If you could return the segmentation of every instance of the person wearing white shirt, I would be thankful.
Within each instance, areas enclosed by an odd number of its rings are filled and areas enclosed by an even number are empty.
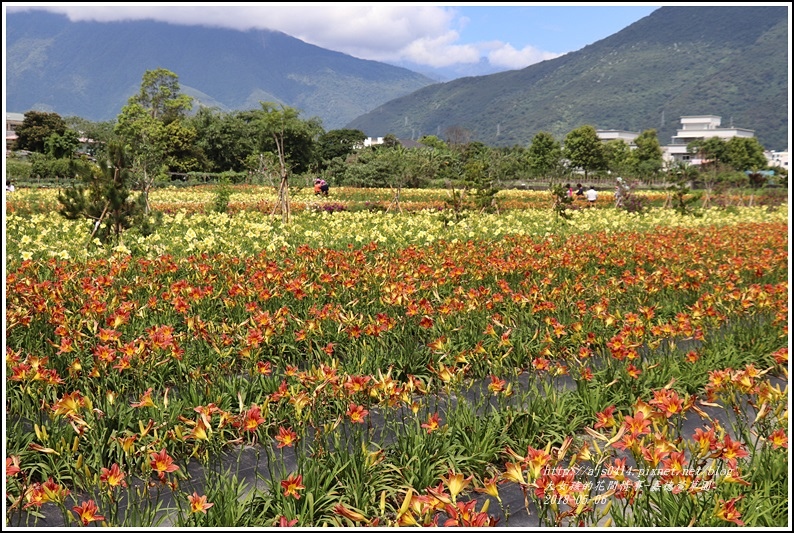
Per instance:
[[[589,186],[591,187],[586,191],[585,195],[588,202],[591,207],[594,206],[597,199],[598,194],[596,190],[595,190],[593,186]]]

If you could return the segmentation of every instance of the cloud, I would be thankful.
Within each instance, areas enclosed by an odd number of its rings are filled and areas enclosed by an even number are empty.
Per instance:
[[[490,51],[487,56],[491,65],[498,67],[503,67],[509,69],[520,69],[539,62],[558,57],[562,54],[543,51],[531,46],[527,46],[520,50],[516,50],[512,45],[505,43],[500,43]]]
[[[497,48],[491,43],[460,43],[460,31],[476,22],[460,15],[454,7],[414,5],[382,4],[265,5],[261,4],[223,5],[104,5],[88,6],[7,6],[9,12],[30,9],[43,9],[68,16],[71,21],[91,21],[102,22],[145,19],[184,25],[199,25],[239,30],[266,29],[280,31],[314,45],[360,58],[384,62],[407,62],[439,68],[459,64],[476,64],[482,56],[488,57],[492,64],[507,68],[522,68],[536,62],[557,56],[531,47],[516,50],[509,44],[499,42]]]

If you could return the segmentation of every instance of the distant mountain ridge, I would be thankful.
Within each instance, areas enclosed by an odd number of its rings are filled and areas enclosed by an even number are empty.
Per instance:
[[[8,111],[23,112],[33,109],[58,112],[62,116],[76,115],[91,120],[109,120],[116,117],[129,97],[138,91],[144,71],[163,67],[177,74],[184,93],[194,96],[202,103],[226,110],[259,108],[259,101],[272,101],[300,109],[304,118],[319,116],[327,130],[339,128],[356,117],[392,99],[436,82],[430,78],[403,68],[357,58],[311,45],[280,32],[260,30],[242,31],[194,26],[184,26],[148,21],[106,22],[70,22],[65,16],[35,10],[6,14],[6,98]]]
[[[655,127],[661,144],[666,144],[675,133],[682,115],[719,115],[726,125],[752,129],[766,149],[787,150],[789,137],[788,98],[789,49],[788,6],[673,6],[663,7],[617,33],[574,52],[518,70],[468,78],[432,85],[387,103],[347,124],[373,137],[391,133],[401,138],[418,138],[422,135],[440,135],[449,127],[462,127],[472,132],[474,139],[490,145],[527,145],[538,131],[546,131],[561,139],[572,129],[588,123],[599,129],[641,131]]]

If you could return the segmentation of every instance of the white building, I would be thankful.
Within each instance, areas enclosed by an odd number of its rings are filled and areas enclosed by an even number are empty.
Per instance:
[[[8,112],[6,115],[6,126],[5,128],[6,132],[5,136],[6,148],[6,152],[10,149],[12,145],[17,138],[16,130],[18,126],[22,125],[24,118],[24,114],[20,113],[12,113]]]
[[[764,154],[767,158],[768,166],[772,167],[776,167],[782,169],[789,170],[789,154],[788,150],[779,152],[777,151],[765,151]]]
[[[604,142],[607,142],[613,140],[622,140],[627,143],[630,147],[635,148],[634,141],[640,134],[640,132],[634,132],[623,130],[596,130],[598,138]]]
[[[383,144],[385,138],[381,137],[367,137],[363,142],[363,146],[366,147]]]
[[[741,137],[750,138],[754,137],[754,130],[733,127],[725,128],[720,127],[722,117],[710,115],[702,115],[698,116],[681,116],[681,122],[682,126],[672,138],[670,145],[662,147],[663,158],[666,162],[681,161],[698,166],[704,162],[695,154],[690,154],[687,150],[687,144],[697,140],[704,140],[716,137],[725,141],[735,137]]]

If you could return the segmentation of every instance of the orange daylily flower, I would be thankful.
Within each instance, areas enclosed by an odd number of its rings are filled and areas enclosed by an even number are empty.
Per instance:
[[[421,427],[426,429],[428,434],[439,429],[440,419],[438,413],[434,413],[428,417],[428,422],[421,424]]]
[[[718,507],[715,510],[714,515],[723,520],[732,522],[739,526],[744,526],[744,522],[740,520],[741,514],[736,508],[736,503],[744,496],[739,496],[726,501],[720,499]]]
[[[284,496],[288,497],[292,496],[297,500],[301,498],[301,496],[298,491],[304,489],[305,487],[302,483],[302,475],[298,475],[290,474],[287,479],[281,481],[281,485],[284,489]]]
[[[614,405],[610,405],[601,412],[596,413],[597,422],[594,426],[594,429],[605,428],[611,428],[616,426],[616,422],[614,418],[613,414],[616,409]]]
[[[351,403],[348,408],[346,415],[350,418],[351,422],[356,423],[365,423],[365,418],[369,411],[362,406]]]
[[[102,483],[106,483],[111,487],[115,487],[119,486],[124,487],[128,486],[125,479],[126,474],[122,471],[117,463],[114,463],[110,469],[106,468],[101,468],[100,480]]]
[[[87,526],[91,522],[104,520],[105,517],[97,513],[99,510],[94,500],[90,500],[81,503],[79,506],[74,506],[73,510],[78,516],[83,526]]]
[[[297,434],[291,428],[287,429],[282,426],[280,426],[278,430],[278,434],[275,436],[275,440],[279,442],[277,448],[289,447],[293,446],[297,439]]]
[[[781,448],[788,449],[788,438],[784,429],[780,428],[775,431],[769,435],[768,440],[772,445],[773,449]]]
[[[265,422],[265,418],[261,416],[261,410],[257,405],[252,405],[252,407],[244,413],[243,417],[242,426],[243,430],[247,432],[252,432],[256,431],[259,425]]]
[[[194,491],[192,495],[188,497],[190,505],[190,509],[191,513],[195,513],[202,512],[206,515],[207,510],[212,507],[215,503],[207,503],[207,495],[200,496]]]
[[[158,472],[158,475],[161,480],[165,480],[165,474],[173,472],[180,468],[174,463],[173,458],[169,456],[165,448],[163,448],[159,453],[150,453],[151,460],[150,465],[154,471]]]
[[[505,471],[502,475],[502,480],[512,481],[517,483],[524,487],[528,485],[528,481],[524,477],[523,466],[519,463],[505,463]]]
[[[491,375],[490,377],[491,383],[488,385],[488,389],[492,391],[494,395],[496,395],[501,392],[505,390],[506,380],[501,379],[494,375]]]
[[[290,520],[289,521],[286,517],[282,515],[274,525],[274,526],[279,527],[293,527],[296,523],[297,525],[298,520],[297,518]]]
[[[636,413],[634,417],[626,416],[624,418],[624,424],[626,428],[634,437],[646,434],[650,434],[651,430],[650,429],[651,421],[645,417],[642,411]]]
[[[15,455],[6,458],[6,477],[13,477],[22,470],[19,468],[20,461],[20,457]]]

